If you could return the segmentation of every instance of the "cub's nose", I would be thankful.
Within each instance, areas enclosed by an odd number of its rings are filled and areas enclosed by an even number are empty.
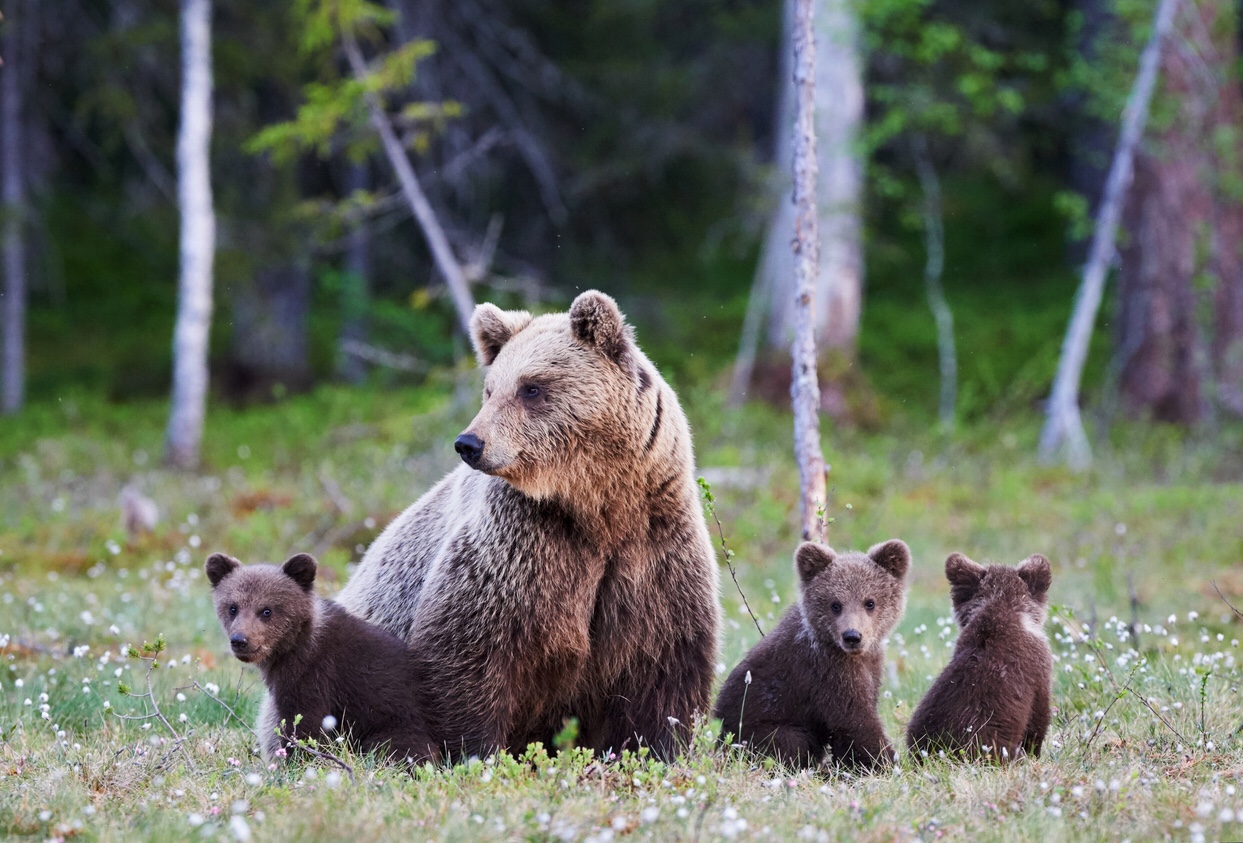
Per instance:
[[[473,468],[477,467],[484,451],[485,443],[477,436],[471,433],[463,433],[456,438],[454,445],[455,451],[460,455],[464,462]]]
[[[856,648],[862,643],[862,636],[860,632],[854,629],[848,629],[842,633],[842,639],[847,648]]]
[[[230,644],[234,653],[238,653],[245,652],[248,647],[248,640],[245,635],[239,633],[235,633],[230,636]]]

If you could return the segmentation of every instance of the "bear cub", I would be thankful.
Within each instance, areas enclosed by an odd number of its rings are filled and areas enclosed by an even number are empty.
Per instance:
[[[283,565],[243,565],[225,554],[212,554],[204,567],[212,587],[215,608],[235,656],[242,662],[257,665],[269,690],[260,712],[258,731],[264,756],[269,759],[293,748],[289,740],[326,739],[342,734],[363,752],[382,750],[389,759],[420,761],[439,758],[417,695],[425,685],[418,660],[401,639],[346,612],[339,604],[313,594],[317,563],[309,554],[292,555]]]
[[[799,769],[819,766],[828,754],[842,766],[864,771],[894,761],[894,752],[877,712],[884,655],[884,641],[903,615],[910,551],[903,541],[893,540],[873,546],[867,553],[851,552],[838,554],[826,546],[805,541],[796,551],[795,565],[800,585],[800,598],[774,630],[764,637],[732,672],[722,688],[713,714],[723,721],[722,730],[751,749]]]
[[[984,567],[955,552],[944,563],[955,616],[961,631],[951,661],[921,701],[908,726],[907,741],[914,760],[942,751],[968,758],[986,757],[1001,761],[1013,760],[1021,753],[1039,756],[1051,717],[1052,653],[1044,630],[1047,596],[1051,583],[1051,565],[1045,557],[1033,554],[1016,568],[999,565]]]

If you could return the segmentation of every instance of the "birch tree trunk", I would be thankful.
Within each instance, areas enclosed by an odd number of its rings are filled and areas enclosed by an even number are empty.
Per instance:
[[[1139,71],[1124,110],[1121,131],[1098,212],[1089,255],[1063,345],[1038,449],[1041,460],[1051,461],[1062,448],[1066,448],[1068,461],[1074,468],[1084,468],[1090,463],[1091,454],[1080,416],[1078,396],[1084,366],[1109,267],[1115,253],[1117,229],[1126,192],[1131,180],[1135,149],[1143,133],[1157,77],[1163,43],[1171,28],[1178,0],[1161,0],[1155,16],[1153,33],[1141,56]]]
[[[4,265],[2,383],[0,411],[13,414],[22,408],[25,392],[25,329],[27,292],[24,229],[26,209],[23,151],[24,119],[20,73],[24,62],[31,60],[20,52],[21,33],[19,28],[22,24],[18,0],[10,0],[5,4],[4,35],[0,48],[4,64],[0,69],[0,143],[3,147],[3,204],[2,208]]]
[[[819,418],[820,395],[817,375],[816,316],[817,275],[819,264],[819,223],[816,198],[817,175],[816,98],[816,43],[814,31],[814,0],[795,0],[794,75],[797,98],[794,140],[794,196],[796,210],[794,249],[796,260],[791,394],[794,412],[794,448],[800,474],[802,535],[804,540],[822,541],[826,495],[825,464],[821,448]]]
[[[818,346],[853,353],[856,344],[862,300],[862,228],[860,220],[863,170],[858,148],[864,105],[858,23],[850,0],[814,0],[816,55],[814,72],[817,100],[815,122],[819,164],[814,197],[821,240],[815,280],[816,307],[813,315]],[[766,242],[760,272],[767,275],[771,298],[769,346],[784,349],[794,336],[796,322],[793,263],[789,245],[795,234],[795,201],[781,201],[775,211]],[[792,157],[787,127],[794,121],[795,92],[789,83],[782,90],[776,162],[784,171]]]
[[[926,153],[922,137],[916,144],[915,161],[923,195],[922,212],[926,247],[925,290],[936,326],[940,377],[939,420],[943,430],[952,431],[955,423],[957,384],[957,365],[952,312],[946,299],[942,282],[944,263],[944,247],[943,216],[939,178]]]
[[[210,146],[212,123],[211,0],[181,0],[182,84],[181,115],[176,147],[180,216],[180,272],[178,290],[178,310],[173,343],[172,405],[167,432],[166,461],[179,468],[194,468],[199,461],[208,386],[208,345],[212,306],[213,265],[215,246],[215,221],[210,180]]]
[[[422,189],[416,174],[377,95],[369,90],[365,95],[373,127],[379,135],[386,155],[397,176],[404,195],[427,241],[437,268],[446,282],[463,332],[469,336],[474,303],[464,272],[456,258],[432,207]],[[343,32],[343,44],[353,75],[360,81],[365,80],[369,74],[361,51],[352,33]]]

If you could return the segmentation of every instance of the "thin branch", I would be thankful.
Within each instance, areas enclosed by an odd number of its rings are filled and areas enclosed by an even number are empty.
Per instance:
[[[734,553],[727,545],[721,522],[715,509],[715,498],[708,483],[704,478],[700,477],[698,482],[705,505],[716,524],[724,559],[743,604],[754,623],[762,638],[764,633],[757,616],[751,608],[738,579],[736,570],[732,562]]]
[[[422,189],[404,148],[398,139],[377,94],[367,89],[365,97],[373,127],[379,135],[387,157],[397,176],[407,200],[426,239],[436,264],[450,291],[462,330],[469,335],[474,303],[466,279],[432,207]],[[343,45],[353,73],[358,81],[365,83],[370,75],[358,44],[348,28],[342,33]]]

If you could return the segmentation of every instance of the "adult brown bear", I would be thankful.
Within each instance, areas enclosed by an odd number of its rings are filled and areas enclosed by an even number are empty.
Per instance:
[[[449,756],[484,755],[498,748],[520,749],[533,740],[548,743],[570,717],[579,719],[578,743],[600,751],[650,746],[667,756],[698,714],[708,712],[719,628],[718,570],[695,486],[690,430],[675,394],[638,347],[614,299],[590,290],[577,296],[569,312],[539,316],[480,304],[472,317],[472,337],[479,361],[486,369],[483,408],[454,445],[465,461],[395,520],[375,541],[338,599],[347,609],[404,637],[426,659],[436,698],[430,718]]]

